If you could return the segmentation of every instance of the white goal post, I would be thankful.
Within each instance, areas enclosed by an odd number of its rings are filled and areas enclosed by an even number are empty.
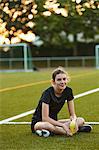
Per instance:
[[[96,45],[95,49],[95,53],[96,63],[96,69],[99,69],[99,45]]]
[[[4,44],[0,45],[0,69],[1,71],[5,70],[6,72],[6,70],[10,71],[8,70],[17,71],[15,72],[19,71],[23,71],[27,72],[29,71],[33,71],[32,58],[31,60],[32,55],[31,57],[31,52],[28,44],[24,43],[20,43],[16,44]],[[5,57],[6,56],[2,56],[2,52],[5,53],[9,52],[7,51],[12,51],[16,48],[14,47],[18,48],[16,49],[19,56],[18,57],[20,58],[17,58],[17,55],[16,58],[15,58],[9,54]],[[15,70],[14,67],[12,70],[11,63],[13,64],[15,61],[17,62],[21,61],[19,62],[23,62],[23,64],[18,66],[19,67],[17,70],[17,64],[16,62],[16,66]],[[8,69],[4,68],[4,66],[1,64],[6,63],[4,62],[9,63],[8,65]],[[13,55],[15,55],[14,53],[16,52],[14,50]],[[2,67],[2,65],[3,66],[3,70]],[[21,51],[20,49],[21,46]],[[10,49],[12,48],[13,50]],[[20,54],[21,53],[23,54]]]

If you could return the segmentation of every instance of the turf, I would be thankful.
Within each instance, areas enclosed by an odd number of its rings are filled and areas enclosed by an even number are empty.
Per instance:
[[[62,150],[66,149],[71,150],[98,150],[99,148],[99,129],[98,125],[93,125],[93,131],[90,133],[80,133],[73,136],[74,137],[58,136],[49,137],[47,138],[39,137],[36,135],[31,133],[30,126],[31,125],[0,125],[0,149],[3,150],[46,150]],[[4,89],[10,87],[14,87],[19,86],[19,88],[15,89],[7,90],[3,92],[0,92],[0,120],[2,120],[19,114],[30,110],[35,108],[37,104],[41,94],[43,90],[49,86],[50,86],[51,71],[53,71],[50,69],[48,70],[42,70],[37,72],[19,73],[0,73],[0,89]],[[67,70],[71,77],[71,81],[68,85],[73,88],[74,95],[76,95],[92,89],[98,88],[99,86],[99,70],[93,69],[67,69]],[[77,115],[80,116],[84,117],[87,121],[99,121],[99,92],[97,92],[80,98],[76,100],[75,101],[75,106]],[[68,115],[66,106],[64,106],[62,110],[59,114],[59,119],[66,118],[68,117]],[[32,114],[17,120],[15,121],[31,121]],[[20,85],[26,85],[30,83],[37,83],[37,84],[32,85],[21,88]],[[49,82],[43,83],[38,83],[40,81],[44,81],[46,80]]]

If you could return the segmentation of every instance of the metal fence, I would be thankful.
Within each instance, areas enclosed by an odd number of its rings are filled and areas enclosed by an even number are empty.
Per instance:
[[[47,68],[60,66],[67,67],[95,67],[96,63],[95,56],[79,56],[75,57],[34,57],[27,59],[27,68],[28,66],[27,70],[30,69],[32,69],[32,67],[43,68]],[[17,70],[22,69],[24,70],[25,66],[24,68],[24,59],[22,58],[1,58],[0,61],[0,70],[15,70],[13,69]],[[28,62],[31,62],[32,66],[29,66],[30,63]]]
[[[60,66],[67,67],[95,67],[95,56],[81,56],[77,57],[42,57],[32,58],[32,61],[35,66],[42,68],[42,67],[47,68]]]

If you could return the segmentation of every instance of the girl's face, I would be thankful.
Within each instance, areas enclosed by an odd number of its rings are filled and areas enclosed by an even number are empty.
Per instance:
[[[60,73],[61,74],[57,74],[55,78],[55,81],[53,81],[55,87],[59,90],[64,90],[66,88],[67,78],[66,79],[66,74],[62,74]]]

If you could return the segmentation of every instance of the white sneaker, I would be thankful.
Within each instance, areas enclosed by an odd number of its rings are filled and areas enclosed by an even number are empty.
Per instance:
[[[47,137],[50,136],[50,131],[43,129],[42,131],[42,135],[43,137]]]
[[[35,133],[39,136],[47,137],[50,136],[50,132],[48,130],[42,129],[44,130],[36,130]]]
[[[42,136],[42,130],[36,130],[35,132],[38,136]]]

